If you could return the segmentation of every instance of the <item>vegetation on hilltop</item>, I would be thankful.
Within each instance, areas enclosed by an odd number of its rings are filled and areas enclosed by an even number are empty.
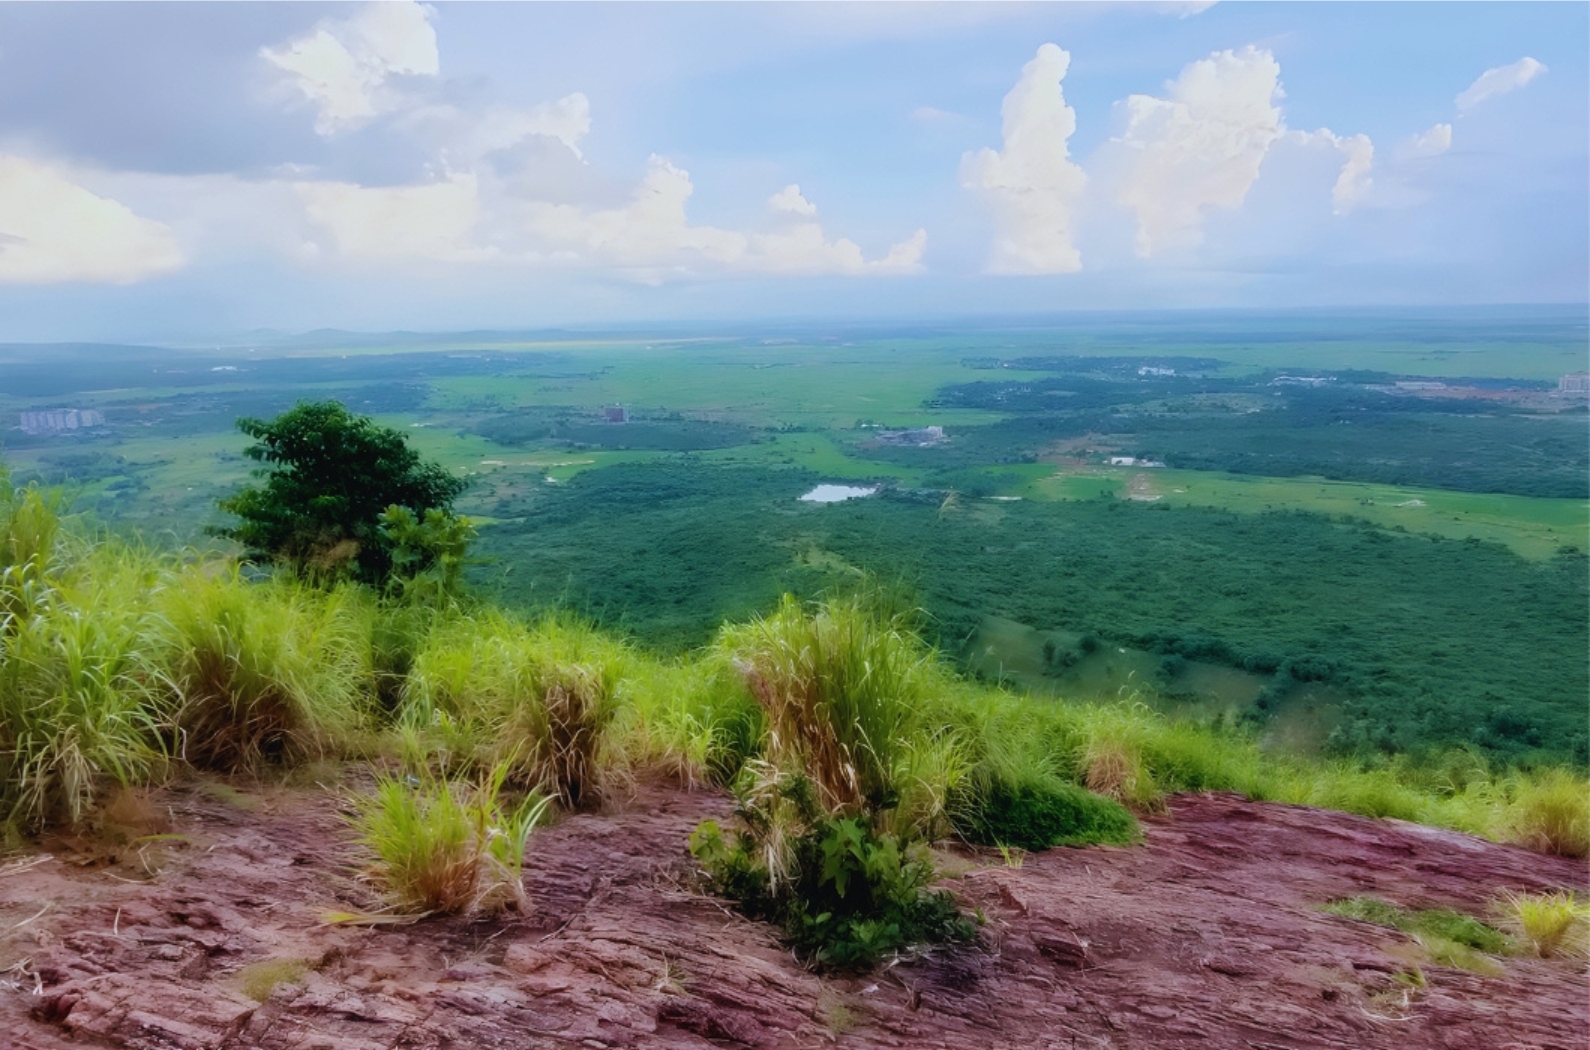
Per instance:
[[[857,964],[923,936],[960,938],[969,931],[933,891],[919,845],[957,828],[970,840],[1026,846],[1130,839],[1131,820],[1100,794],[1148,810],[1168,791],[1220,789],[1446,825],[1575,855],[1590,849],[1585,780],[1560,770],[1531,773],[1493,769],[1476,753],[1460,753],[1437,765],[1399,761],[1378,769],[1266,755],[1242,732],[1167,721],[1134,706],[1037,703],[958,678],[876,597],[809,606],[788,599],[767,618],[724,629],[713,646],[686,657],[659,657],[562,617],[533,623],[467,600],[389,596],[348,584],[321,587],[287,576],[252,583],[220,561],[149,552],[61,526],[41,491],[0,490],[0,806],[14,831],[89,819],[112,786],[154,783],[191,768],[264,772],[313,759],[367,757],[416,779],[386,782],[359,825],[397,898],[431,910],[513,902],[501,889],[522,858],[542,795],[572,809],[642,771],[736,785],[747,835],[792,832],[784,862],[797,893],[767,910],[818,960]],[[772,869],[758,876],[745,842],[704,832],[697,852],[748,901],[780,901]],[[423,858],[438,850],[455,876],[432,898]],[[517,828],[507,849],[479,823]],[[392,707],[383,676],[402,678]]]
[[[421,542],[432,537],[445,546],[456,546],[458,537],[449,535],[453,504],[467,482],[413,451],[402,433],[350,412],[338,401],[304,402],[273,420],[239,419],[238,428],[257,441],[243,450],[246,457],[263,464],[254,474],[261,480],[220,501],[220,509],[240,519],[238,524],[216,530],[218,535],[241,544],[252,557],[283,564],[300,573],[316,572],[334,576],[347,571],[364,583],[384,584],[395,571],[407,576],[429,568],[437,556]]]

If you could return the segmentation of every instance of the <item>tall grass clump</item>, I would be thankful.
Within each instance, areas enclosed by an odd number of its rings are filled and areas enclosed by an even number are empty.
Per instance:
[[[1507,836],[1530,849],[1575,858],[1590,856],[1590,787],[1584,779],[1564,770],[1550,770],[1519,777],[1514,785],[1512,813]]]
[[[25,618],[48,591],[51,577],[59,559],[61,542],[57,501],[49,494],[35,487],[18,490],[10,485],[8,476],[0,467],[0,629],[10,622]]]
[[[0,798],[4,820],[26,826],[83,819],[106,783],[133,784],[147,779],[161,766],[160,726],[149,684],[150,672],[140,650],[140,616],[123,608],[99,606],[78,607],[61,600],[15,621],[0,636]]]
[[[143,589],[134,564],[99,557],[105,572],[98,579],[75,562],[84,552],[69,550],[53,500],[36,488],[14,491],[0,474],[0,820],[22,828],[82,819],[107,783],[133,784],[152,775],[161,763],[157,718],[151,702],[150,673],[140,642],[145,619],[137,607]]]
[[[371,651],[369,598],[350,584],[322,590],[285,577],[250,584],[229,564],[217,562],[192,566],[168,578],[155,600],[157,617],[154,638],[161,675],[168,689],[176,752],[195,767],[222,770],[253,769],[268,761],[300,761],[345,751],[367,725]]]
[[[734,781],[748,759],[759,756],[766,727],[761,709],[744,689],[732,667],[715,653],[697,661],[657,659],[634,653],[617,685],[618,701],[611,731],[611,760],[633,773],[656,771],[692,789],[705,782],[726,786]]]
[[[975,930],[948,893],[928,890],[935,873],[925,845],[964,769],[964,744],[954,727],[924,716],[941,681],[930,654],[901,620],[884,612],[863,596],[808,607],[787,596],[770,616],[721,631],[716,650],[734,667],[767,720],[762,759],[749,761],[735,782],[737,826],[728,836],[715,821],[704,822],[691,838],[691,849],[717,887],[750,915],[777,923],[796,951],[818,965],[861,968],[915,943],[969,939]]]
[[[717,644],[728,653],[767,718],[767,755],[775,765],[806,772],[818,794],[821,805],[830,812],[856,814],[890,808],[897,798],[897,777],[907,753],[919,739],[921,705],[931,673],[930,658],[917,639],[894,621],[877,615],[861,599],[834,601],[810,610],[788,595],[771,616],[724,630]]]
[[[1584,957],[1590,954],[1590,906],[1580,900],[1570,890],[1540,894],[1506,893],[1496,905],[1503,924],[1511,928],[1529,948],[1531,953],[1539,957]]]
[[[374,698],[381,714],[392,715],[399,709],[414,661],[434,626],[454,610],[453,602],[442,602],[432,605],[402,597],[384,598],[373,604],[370,627],[371,671]]]
[[[606,753],[608,727],[616,709],[616,685],[629,654],[622,644],[568,618],[548,618],[531,626],[498,611],[484,610],[471,614],[460,614],[437,624],[414,658],[401,709],[401,723],[436,741],[442,763],[478,767],[507,762],[512,783],[553,794],[565,807],[578,808],[599,802],[610,767]]]
[[[530,795],[516,807],[506,807],[502,789],[509,769],[501,762],[473,786],[460,785],[422,769],[420,776],[381,776],[372,795],[359,801],[353,821],[359,840],[377,858],[372,871],[398,911],[425,914],[453,914],[525,906],[521,869],[529,837],[546,813],[551,797]]]

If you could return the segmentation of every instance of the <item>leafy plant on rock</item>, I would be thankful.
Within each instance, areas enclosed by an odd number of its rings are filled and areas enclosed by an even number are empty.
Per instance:
[[[737,902],[749,916],[778,924],[797,953],[818,966],[837,969],[865,969],[889,954],[916,944],[970,941],[977,926],[961,913],[951,893],[927,889],[936,875],[925,844],[875,830],[866,818],[835,816],[822,810],[812,782],[800,774],[781,774],[753,765],[741,780],[737,811],[742,827],[726,835],[716,821],[703,822],[691,837],[691,850],[724,895]]]

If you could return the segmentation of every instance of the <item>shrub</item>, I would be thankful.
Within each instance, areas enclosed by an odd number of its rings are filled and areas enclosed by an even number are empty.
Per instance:
[[[766,719],[765,760],[747,761],[736,784],[738,829],[729,840],[715,822],[705,822],[692,838],[692,850],[722,892],[750,914],[779,924],[797,953],[823,967],[864,967],[915,942],[966,940],[974,931],[949,894],[925,889],[935,874],[922,839],[933,834],[968,766],[968,740],[935,693],[947,685],[904,618],[887,614],[879,597],[865,593],[809,608],[786,596],[772,616],[721,632],[716,651],[736,667]]]
[[[736,901],[750,916],[777,923],[798,955],[817,966],[838,969],[866,969],[885,956],[917,943],[967,941],[975,936],[975,924],[961,915],[950,893],[926,889],[935,874],[924,844],[908,844],[895,835],[874,831],[864,819],[825,815],[818,804],[815,786],[802,776],[780,778],[758,801],[744,794],[738,814],[747,826],[728,839],[715,821],[704,822],[691,837],[691,851],[723,894]]]
[[[379,778],[372,796],[359,802],[354,824],[360,840],[377,858],[374,870],[398,911],[443,914],[480,910],[491,911],[524,904],[521,870],[528,837],[544,816],[551,798],[531,796],[512,812],[505,809],[500,795],[508,767],[501,763],[477,786],[469,789],[431,775]]]
[[[349,572],[364,583],[383,586],[392,575],[413,576],[440,562],[441,576],[456,576],[457,566],[444,563],[452,551],[460,554],[469,534],[468,524],[450,522],[452,504],[467,483],[409,448],[405,434],[349,412],[338,401],[304,402],[273,420],[239,419],[238,428],[257,441],[243,453],[262,465],[254,472],[261,482],[219,502],[220,509],[239,518],[239,525],[216,532],[245,546],[252,556],[286,565],[299,572],[335,578]],[[383,520],[383,514],[395,506],[403,513]],[[398,550],[405,556],[401,567],[393,561]]]
[[[955,831],[968,841],[980,845],[1014,847],[1033,852],[1055,846],[1079,846],[1099,843],[1125,845],[1137,840],[1137,822],[1122,805],[1056,778],[1042,777],[1013,783],[999,778],[952,809]]]

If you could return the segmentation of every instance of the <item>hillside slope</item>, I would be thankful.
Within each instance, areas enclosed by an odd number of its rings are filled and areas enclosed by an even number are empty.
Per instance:
[[[824,978],[802,969],[769,933],[699,892],[684,842],[697,821],[729,810],[726,796],[647,783],[607,814],[576,816],[534,837],[526,867],[533,914],[506,922],[453,919],[382,928],[319,925],[326,909],[374,907],[339,815],[339,796],[316,789],[246,789],[195,783],[156,793],[144,816],[163,832],[115,850],[78,840],[48,842],[49,859],[14,862],[0,872],[0,1047],[266,1048],[521,1047],[794,1047],[1271,1048],[1583,1048],[1590,1033],[1584,964],[1509,957],[1494,977],[1429,964],[1404,934],[1319,912],[1320,902],[1369,894],[1412,907],[1446,906],[1479,914],[1500,890],[1586,889],[1586,865],[1428,828],[1218,795],[1178,796],[1145,823],[1146,843],[1130,849],[1053,850],[1007,868],[997,855],[946,854],[947,885],[988,917],[980,947],[943,951],[860,978]]]

